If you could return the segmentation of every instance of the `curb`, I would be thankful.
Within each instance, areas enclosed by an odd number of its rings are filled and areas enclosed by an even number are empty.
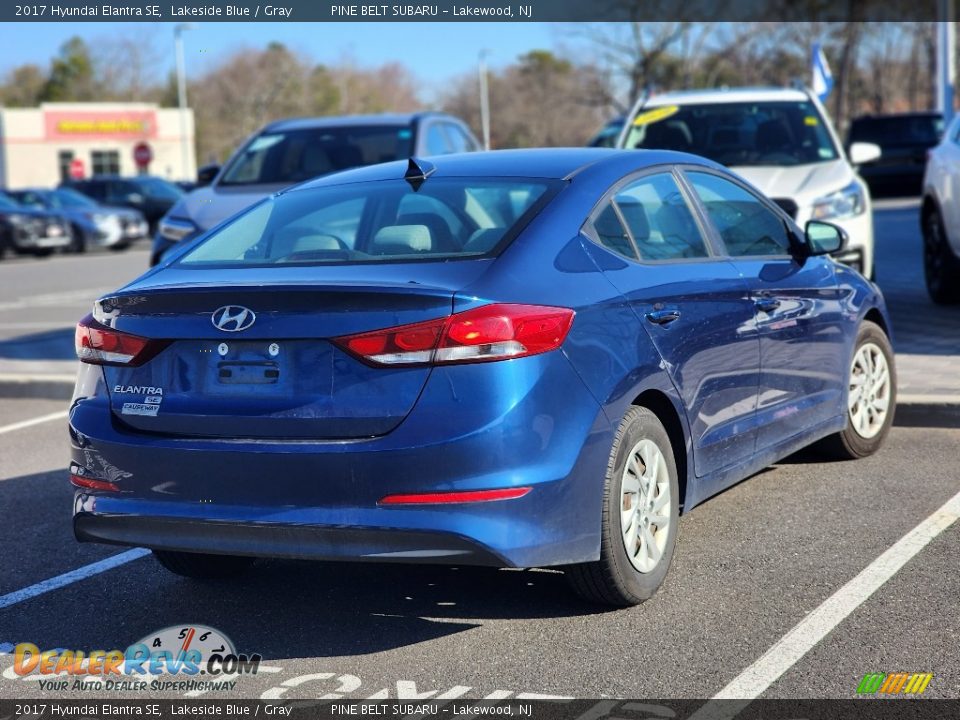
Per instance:
[[[24,377],[0,377],[0,399],[7,398],[19,398],[40,399],[69,401],[72,397],[76,378],[63,376],[26,376]]]

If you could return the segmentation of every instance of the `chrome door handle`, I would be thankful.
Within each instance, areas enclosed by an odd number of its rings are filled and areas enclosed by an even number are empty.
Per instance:
[[[778,309],[781,303],[778,299],[770,297],[762,297],[755,299],[755,305],[757,309],[765,313],[770,313]]]
[[[680,311],[673,309],[671,310],[659,310],[648,312],[645,317],[650,322],[659,325],[666,325],[680,318]]]

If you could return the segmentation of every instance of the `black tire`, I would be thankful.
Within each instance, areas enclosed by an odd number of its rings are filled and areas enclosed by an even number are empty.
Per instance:
[[[44,258],[48,257],[52,255],[55,249],[47,248],[43,248],[39,249],[36,249],[31,252],[36,257],[40,258]]]
[[[873,454],[881,447],[892,426],[896,408],[897,381],[893,350],[886,335],[878,325],[870,321],[864,321],[860,326],[849,371],[852,376],[854,362],[861,348],[870,343],[882,352],[889,371],[889,387],[887,393],[888,409],[880,430],[871,437],[864,437],[855,429],[853,419],[848,415],[848,425],[843,431],[825,438],[817,448],[836,459],[845,460],[859,459]],[[852,382],[852,377],[847,382]]]
[[[254,558],[239,556],[216,555],[159,550],[153,549],[153,555],[162,566],[173,573],[186,577],[198,579],[221,579],[235,576],[247,570],[254,562]]]
[[[643,407],[633,407],[625,415],[615,435],[606,474],[601,525],[601,547],[600,560],[566,567],[565,573],[573,589],[582,597],[592,602],[621,607],[637,605],[653,596],[662,584],[669,568],[674,550],[679,516],[679,485],[676,464],[668,434],[660,421],[652,411]],[[631,451],[643,440],[650,440],[659,451],[667,473],[669,493],[669,521],[659,561],[649,571],[643,572],[636,568],[629,558],[621,529],[622,486],[625,470]]]
[[[83,232],[80,228],[74,225],[71,229],[72,231],[72,237],[70,245],[67,247],[66,252],[78,254],[86,253],[87,247]]]
[[[960,260],[953,253],[947,238],[939,210],[931,209],[923,215],[924,265],[924,273],[929,297],[937,304],[950,305],[960,303]]]

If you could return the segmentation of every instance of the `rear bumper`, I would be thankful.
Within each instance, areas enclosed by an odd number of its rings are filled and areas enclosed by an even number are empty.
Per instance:
[[[74,517],[74,529],[77,540],[129,546],[148,546],[155,549],[257,557],[384,562],[411,562],[423,564],[464,564],[500,567],[510,565],[509,561],[474,541],[449,533],[404,530],[302,526],[271,523],[233,523],[167,518],[155,518],[120,515],[101,515],[81,512]]]
[[[393,431],[381,437],[339,441],[220,440],[176,438],[133,431],[119,423],[110,412],[99,367],[84,366],[71,412],[72,460],[90,477],[116,483],[119,492],[77,490],[74,507],[75,531],[80,540],[199,552],[326,559],[456,563],[527,567],[585,562],[599,557],[602,491],[613,428],[561,352],[497,363],[435,368],[411,414]],[[518,487],[533,488],[524,497],[489,502],[382,506],[378,501],[390,494],[455,492]]]

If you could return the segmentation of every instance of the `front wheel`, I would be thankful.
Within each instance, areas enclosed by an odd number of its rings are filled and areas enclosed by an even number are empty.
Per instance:
[[[636,605],[653,596],[663,582],[672,560],[679,517],[679,486],[677,468],[668,434],[657,416],[648,408],[634,407],[625,415],[616,433],[607,469],[601,525],[600,560],[567,567],[566,574],[575,591],[589,601],[621,607]]]
[[[253,558],[238,556],[225,556],[161,550],[153,549],[153,555],[164,568],[178,575],[196,579],[222,579],[237,575],[248,569],[253,564]]]
[[[878,325],[865,320],[860,327],[848,374],[847,412],[848,420],[846,429],[826,439],[823,446],[830,454],[840,459],[859,459],[875,453],[883,443],[892,425],[896,402],[896,374],[893,350],[886,335]]]

